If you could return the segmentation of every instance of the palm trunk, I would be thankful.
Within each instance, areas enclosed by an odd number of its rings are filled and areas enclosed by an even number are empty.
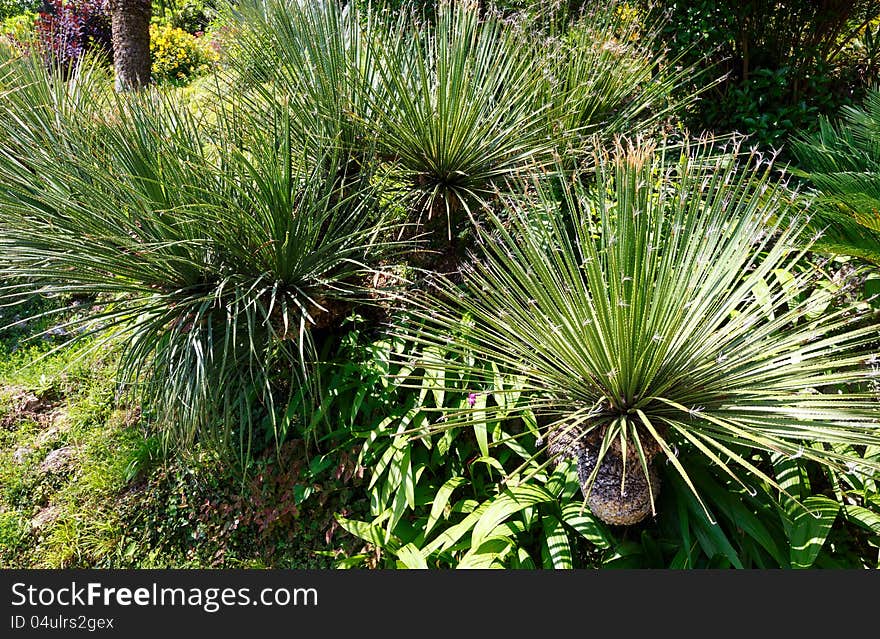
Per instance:
[[[149,84],[150,80],[151,67],[149,27],[152,9],[150,0],[111,0],[112,40],[115,72],[116,76],[115,87],[117,91],[137,90]]]

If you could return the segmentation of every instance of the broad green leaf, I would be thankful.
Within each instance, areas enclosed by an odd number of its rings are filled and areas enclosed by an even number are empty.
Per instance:
[[[430,390],[434,398],[435,406],[440,407],[444,406],[445,392],[445,369],[443,365],[444,360],[443,355],[439,348],[434,347],[430,347],[425,349],[423,357],[424,375],[423,380],[423,390],[419,400],[423,402],[425,391]]]
[[[550,477],[545,484],[545,488],[552,494],[556,495],[560,501],[570,499],[579,486],[577,475],[577,466],[573,459],[564,459],[554,470]]]
[[[793,520],[790,535],[791,568],[809,568],[813,563],[826,540],[840,509],[840,505],[835,501],[823,496],[815,495],[802,500],[809,512],[800,511]]]
[[[503,493],[493,499],[474,528],[472,539],[472,547],[477,548],[487,536],[496,526],[509,517],[527,508],[542,503],[551,502],[555,500],[554,496],[543,488],[533,485],[525,484],[506,489]]]
[[[611,548],[613,537],[602,522],[595,517],[586,505],[578,503],[571,503],[562,508],[562,521],[598,548]]]
[[[855,505],[846,505],[842,511],[847,520],[864,528],[880,536],[880,514],[861,506]]]
[[[735,568],[744,568],[735,549],[718,524],[708,519],[706,506],[698,501],[691,490],[677,474],[669,473],[669,480],[678,483],[677,492],[679,498],[685,500],[690,514],[688,521],[705,555],[711,559],[717,556],[724,556]]]
[[[472,464],[484,464],[498,471],[502,477],[505,473],[504,467],[500,461],[494,457],[488,456],[480,456],[473,460]]]
[[[433,501],[431,509],[425,528],[424,535],[426,539],[442,516],[452,494],[456,488],[467,482],[466,478],[459,476],[454,476],[446,481],[437,491]]]
[[[564,569],[569,569],[573,568],[571,549],[567,533],[561,521],[555,517],[546,516],[541,519],[544,535],[542,541],[542,554],[545,559],[544,563],[545,568]]]
[[[386,536],[385,531],[374,524],[360,521],[347,519],[341,516],[337,515],[336,520],[343,529],[352,534],[380,548],[385,548],[394,553],[401,545],[401,541],[396,537],[392,535]]]
[[[412,449],[409,445],[405,450],[401,461],[402,479],[407,504],[411,509],[415,507],[415,496],[416,480],[412,464]]]
[[[754,294],[756,301],[760,306],[764,313],[768,318],[773,319],[774,314],[771,289],[763,279],[757,279],[752,288],[752,293]]]
[[[781,565],[785,565],[786,559],[782,551],[765,524],[746,506],[747,500],[740,492],[731,492],[719,484],[701,469],[692,469],[692,474],[702,490],[713,499],[714,506],[739,529],[759,544]],[[785,546],[785,539],[781,539],[780,542]]]
[[[673,558],[670,562],[668,568],[671,570],[676,570],[692,568],[690,554],[686,548],[681,546]]]
[[[826,284],[818,288],[812,293],[807,302],[805,307],[806,311],[805,316],[810,319],[815,319],[821,316],[828,308],[834,298],[834,292],[832,287]]]
[[[396,553],[397,557],[406,569],[427,569],[428,567],[425,558],[419,549],[415,547],[412,543],[408,543],[400,548]]]
[[[391,513],[386,525],[386,534],[391,537],[392,532],[402,517],[407,508],[407,496],[405,488],[398,484],[394,489],[391,507]]]
[[[799,498],[805,496],[806,492],[809,488],[809,485],[805,485],[803,471],[797,459],[793,459],[780,454],[773,454],[772,459],[776,480],[780,487],[793,496]],[[793,506],[797,506],[789,499]]]
[[[776,279],[779,283],[783,290],[789,303],[795,301],[800,292],[796,279],[788,269],[775,269],[773,272]]]
[[[488,427],[485,410],[487,400],[486,393],[476,393],[473,406],[474,412],[472,417],[474,430],[478,445],[482,456],[486,458],[490,457],[488,442]]]
[[[503,560],[510,552],[513,546],[512,540],[503,536],[502,538],[488,538],[477,548],[473,548],[464,555],[455,568],[462,569],[482,569],[493,568],[498,569],[504,567]]]
[[[453,526],[441,532],[438,537],[424,548],[424,552],[428,555],[436,551],[447,551],[469,533],[471,533],[473,529],[492,501],[488,500],[479,505],[460,522]]]
[[[631,541],[624,541],[614,546],[614,552],[603,561],[602,567],[609,569],[638,569],[644,567],[644,552],[641,544]]]
[[[533,570],[537,568],[534,561],[525,548],[518,546],[516,550],[517,552],[516,563],[515,568],[526,570]]]

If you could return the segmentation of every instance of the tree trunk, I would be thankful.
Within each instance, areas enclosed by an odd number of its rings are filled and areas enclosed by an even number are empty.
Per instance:
[[[110,0],[112,27],[112,42],[116,80],[115,87],[117,91],[137,90],[150,83],[151,66],[149,26],[151,17],[151,0]]]

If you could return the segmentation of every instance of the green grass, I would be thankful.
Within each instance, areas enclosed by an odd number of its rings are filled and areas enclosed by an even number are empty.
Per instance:
[[[159,438],[139,422],[139,410],[116,400],[115,362],[112,351],[91,352],[88,340],[57,351],[58,341],[34,337],[62,319],[53,320],[46,318],[12,329],[0,330],[0,568],[232,568],[329,568],[339,552],[351,552],[351,539],[332,531],[336,509],[357,509],[358,494],[351,483],[333,476],[339,460],[330,455],[326,466],[310,464],[301,441],[290,443],[279,458],[270,453],[255,459],[246,480],[215,453],[198,446],[190,455],[164,456]],[[50,455],[58,450],[71,450],[71,461],[54,473],[40,469]],[[23,311],[47,310],[58,303],[35,297]]]

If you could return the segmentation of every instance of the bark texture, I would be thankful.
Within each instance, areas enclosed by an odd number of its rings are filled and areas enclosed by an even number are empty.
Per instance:
[[[117,91],[126,91],[137,90],[149,84],[151,71],[150,41],[149,28],[152,7],[150,0],[110,0],[112,27],[112,39],[115,73],[115,87]]]

